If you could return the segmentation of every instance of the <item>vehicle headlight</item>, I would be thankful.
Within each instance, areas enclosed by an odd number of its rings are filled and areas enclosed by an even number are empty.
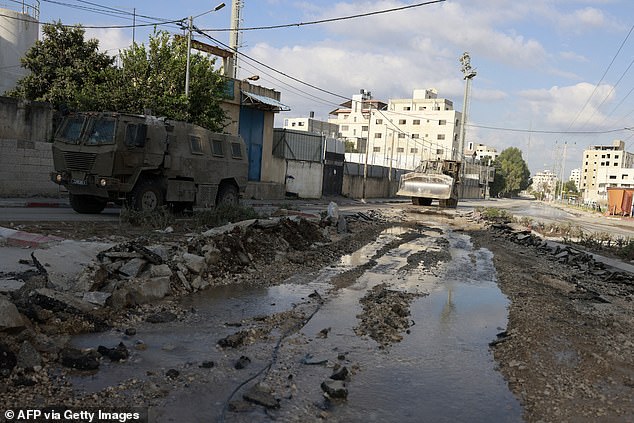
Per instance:
[[[103,178],[99,180],[99,184],[101,187],[105,187],[107,184],[107,180],[104,178]]]

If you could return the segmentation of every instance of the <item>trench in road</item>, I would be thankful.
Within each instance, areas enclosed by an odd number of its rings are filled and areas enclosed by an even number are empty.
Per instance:
[[[318,411],[315,404],[327,408],[331,421],[521,421],[521,408],[497,370],[487,344],[506,326],[507,300],[498,289],[491,253],[483,249],[474,249],[468,236],[442,228],[443,234],[436,230],[419,229],[420,235],[387,251],[350,286],[334,290],[329,282],[334,276],[366,264],[376,252],[413,229],[393,228],[352,255],[343,257],[339,264],[325,269],[318,275],[298,275],[283,285],[266,288],[232,287],[216,288],[186,299],[183,303],[197,310],[184,320],[158,326],[138,325],[138,335],[150,348],[134,354],[128,362],[117,364],[105,363],[97,374],[72,378],[77,390],[90,392],[131,378],[148,379],[147,372],[161,374],[170,368],[179,368],[185,373],[203,360],[215,360],[217,368],[229,368],[224,373],[211,369],[203,380],[195,379],[189,386],[169,394],[157,415],[159,421],[209,421],[220,417],[229,391],[269,363],[273,346],[259,344],[236,351],[227,351],[215,347],[217,340],[237,330],[224,324],[282,311],[306,302],[309,294],[316,290],[327,299],[308,323],[297,333],[284,340],[267,381],[276,388],[275,378],[294,377],[293,383],[276,390],[281,398],[292,396],[292,406],[285,406],[268,416],[260,407],[249,413],[227,413],[226,421],[291,420],[299,415],[315,416]],[[373,286],[386,282],[391,289],[423,294],[412,301],[410,309],[413,325],[401,341],[383,349],[372,339],[357,336],[354,331],[361,311],[359,301]],[[331,368],[298,364],[307,353],[334,364],[341,353],[346,357],[344,364],[355,370],[348,384],[349,396],[344,403],[324,403],[319,384],[333,372]],[[449,248],[451,262],[435,266],[422,262],[412,269],[405,270],[408,256],[422,251],[433,252]],[[79,336],[72,341],[80,347],[113,346],[122,339],[119,332]],[[242,353],[253,359],[249,369],[236,372],[231,364]],[[325,340],[314,335],[327,326],[331,330]],[[448,239],[448,246],[441,243],[440,239]]]

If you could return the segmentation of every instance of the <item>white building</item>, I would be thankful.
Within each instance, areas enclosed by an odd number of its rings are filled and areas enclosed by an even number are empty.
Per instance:
[[[38,39],[39,27],[39,1],[12,1],[0,3],[0,95],[11,89],[15,88],[17,81],[27,75],[28,71],[22,67],[20,60]]]
[[[607,187],[634,187],[634,154],[625,151],[625,143],[620,140],[616,140],[610,145],[599,145],[593,146],[589,149],[584,151],[582,169],[580,179],[581,184],[580,189],[585,202],[597,201],[598,202],[607,202]]]
[[[288,118],[284,119],[284,129],[289,129],[309,132],[323,135],[332,138],[337,138],[339,134],[339,126],[330,122],[314,119],[313,113],[311,111],[311,117],[305,118]]]
[[[370,93],[363,91],[358,95],[353,96],[352,101],[344,103],[342,107],[330,113],[335,116],[328,122],[339,124],[340,136],[354,146],[354,152],[365,153],[366,141],[369,145],[370,163],[391,164],[403,168],[412,169],[423,159],[462,159],[458,152],[461,113],[454,110],[452,100],[438,98],[436,90],[430,89],[424,90],[418,89],[413,92],[412,98],[404,99],[390,99],[387,104],[381,101],[373,100]]]
[[[577,189],[578,190],[580,190],[581,178],[581,171],[580,167],[575,169],[571,170],[569,180],[574,182]]]
[[[488,158],[488,162],[490,163],[496,160],[499,154],[496,148],[492,147],[482,144],[475,144],[472,142],[468,142],[464,153],[466,157],[471,157],[478,161],[482,162],[484,158]]]
[[[537,172],[532,178],[532,190],[536,192],[544,194],[544,199],[549,199],[555,190],[557,178],[555,174],[549,170],[545,170],[542,172]]]

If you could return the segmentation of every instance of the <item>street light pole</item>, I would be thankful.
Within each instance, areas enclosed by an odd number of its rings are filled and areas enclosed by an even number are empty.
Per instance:
[[[188,99],[189,95],[190,68],[191,46],[192,32],[194,27],[193,22],[194,17],[190,16],[188,19],[188,25],[187,29],[188,33],[187,42],[187,53],[186,64],[185,95]],[[218,4],[215,8],[195,16],[197,18],[209,13],[217,11],[221,9],[225,6],[225,2]]]

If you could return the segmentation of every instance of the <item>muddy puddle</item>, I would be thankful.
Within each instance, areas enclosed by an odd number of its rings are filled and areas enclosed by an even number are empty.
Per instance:
[[[496,369],[488,344],[506,325],[508,302],[497,287],[491,252],[475,249],[466,235],[450,232],[443,235],[439,228],[409,229],[392,227],[373,242],[316,275],[297,275],[282,285],[268,288],[236,287],[216,288],[184,300],[184,305],[194,311],[182,320],[159,325],[139,324],[136,337],[127,337],[115,331],[78,337],[72,341],[78,347],[114,346],[121,341],[131,346],[142,339],[148,349],[134,352],[128,362],[117,364],[104,363],[98,374],[75,376],[72,381],[77,391],[90,392],[133,378],[143,380],[172,368],[198,375],[185,387],[170,394],[162,403],[157,421],[215,421],[224,416],[224,421],[306,421],[326,412],[327,421],[353,422],[418,421],[483,421],[510,422],[521,421],[521,407]],[[378,284],[386,284],[389,289],[416,294],[409,305],[410,326],[400,341],[384,346],[367,336],[358,336],[354,330],[360,325],[361,299]],[[215,346],[218,340],[239,330],[239,322],[292,309],[310,302],[309,296],[316,291],[326,300],[298,332],[286,336],[275,354],[276,360],[266,372],[260,371],[271,365],[271,356],[281,333],[273,331],[259,343],[234,350],[223,350]],[[267,412],[260,407],[245,413],[226,412],[230,392],[235,391],[232,399],[240,398],[239,386],[250,378],[267,381],[281,401],[281,409]],[[331,374],[335,363],[351,369],[347,401],[325,402],[319,384]],[[330,282],[332,278],[360,267],[364,269],[349,285],[334,288]],[[243,353],[251,358],[250,368],[240,371],[233,369],[233,361]],[[207,360],[216,363],[213,369],[199,369],[200,363]],[[322,365],[300,364],[307,357]],[[393,246],[400,238],[406,241]]]

